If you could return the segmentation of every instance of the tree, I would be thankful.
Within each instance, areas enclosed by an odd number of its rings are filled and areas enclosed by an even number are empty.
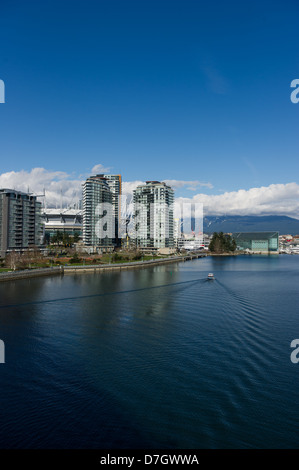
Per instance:
[[[51,238],[51,242],[54,244],[56,244],[60,245],[60,242],[63,242],[64,235],[63,232],[57,231],[56,232]]]
[[[209,250],[212,252],[217,253],[234,252],[236,249],[236,243],[234,239],[229,235],[225,234],[223,234],[223,232],[218,233],[214,232],[212,239],[209,245]]]
[[[65,247],[69,246],[71,243],[70,235],[67,233],[63,233],[62,236],[62,241]]]
[[[73,241],[74,243],[78,243],[80,238],[78,233],[76,232],[75,232],[73,237]]]
[[[20,253],[18,253],[14,251],[11,251],[6,257],[6,264],[11,270],[15,270],[19,267],[20,261]]]

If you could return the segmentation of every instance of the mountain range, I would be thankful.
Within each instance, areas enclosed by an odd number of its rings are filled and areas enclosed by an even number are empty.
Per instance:
[[[286,216],[205,216],[203,222],[204,233],[222,232],[226,233],[239,232],[270,231],[277,231],[281,234],[289,234],[294,235],[299,234],[299,220],[297,219]]]

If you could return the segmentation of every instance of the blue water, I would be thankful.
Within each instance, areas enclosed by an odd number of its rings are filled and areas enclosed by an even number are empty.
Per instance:
[[[0,364],[0,448],[175,448],[294,448],[299,446],[299,365],[290,361],[290,342],[299,336],[299,256],[268,256],[216,257],[130,271],[68,275],[63,277],[41,278],[0,284],[0,337],[6,345],[6,364]],[[216,277],[215,281],[206,281],[207,273],[213,271]]]

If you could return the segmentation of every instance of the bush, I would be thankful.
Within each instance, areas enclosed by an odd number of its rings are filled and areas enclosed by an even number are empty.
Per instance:
[[[115,262],[120,260],[123,258],[117,253],[113,253],[113,255],[111,257],[112,262]]]
[[[81,262],[81,257],[80,259],[77,253],[75,253],[71,259],[68,261],[72,264],[77,264]]]

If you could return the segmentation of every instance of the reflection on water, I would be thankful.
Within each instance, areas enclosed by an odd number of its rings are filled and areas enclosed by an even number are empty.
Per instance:
[[[80,274],[69,276],[26,280],[0,285],[0,337],[6,343],[6,364],[1,367],[0,417],[1,421],[0,447],[106,448],[136,448],[297,447],[298,437],[292,430],[299,418],[298,403],[298,367],[290,362],[290,341],[299,335],[297,315],[299,270],[297,257],[245,257],[215,257],[177,264],[117,272]],[[206,280],[207,273],[213,271],[216,278],[213,282]]]

